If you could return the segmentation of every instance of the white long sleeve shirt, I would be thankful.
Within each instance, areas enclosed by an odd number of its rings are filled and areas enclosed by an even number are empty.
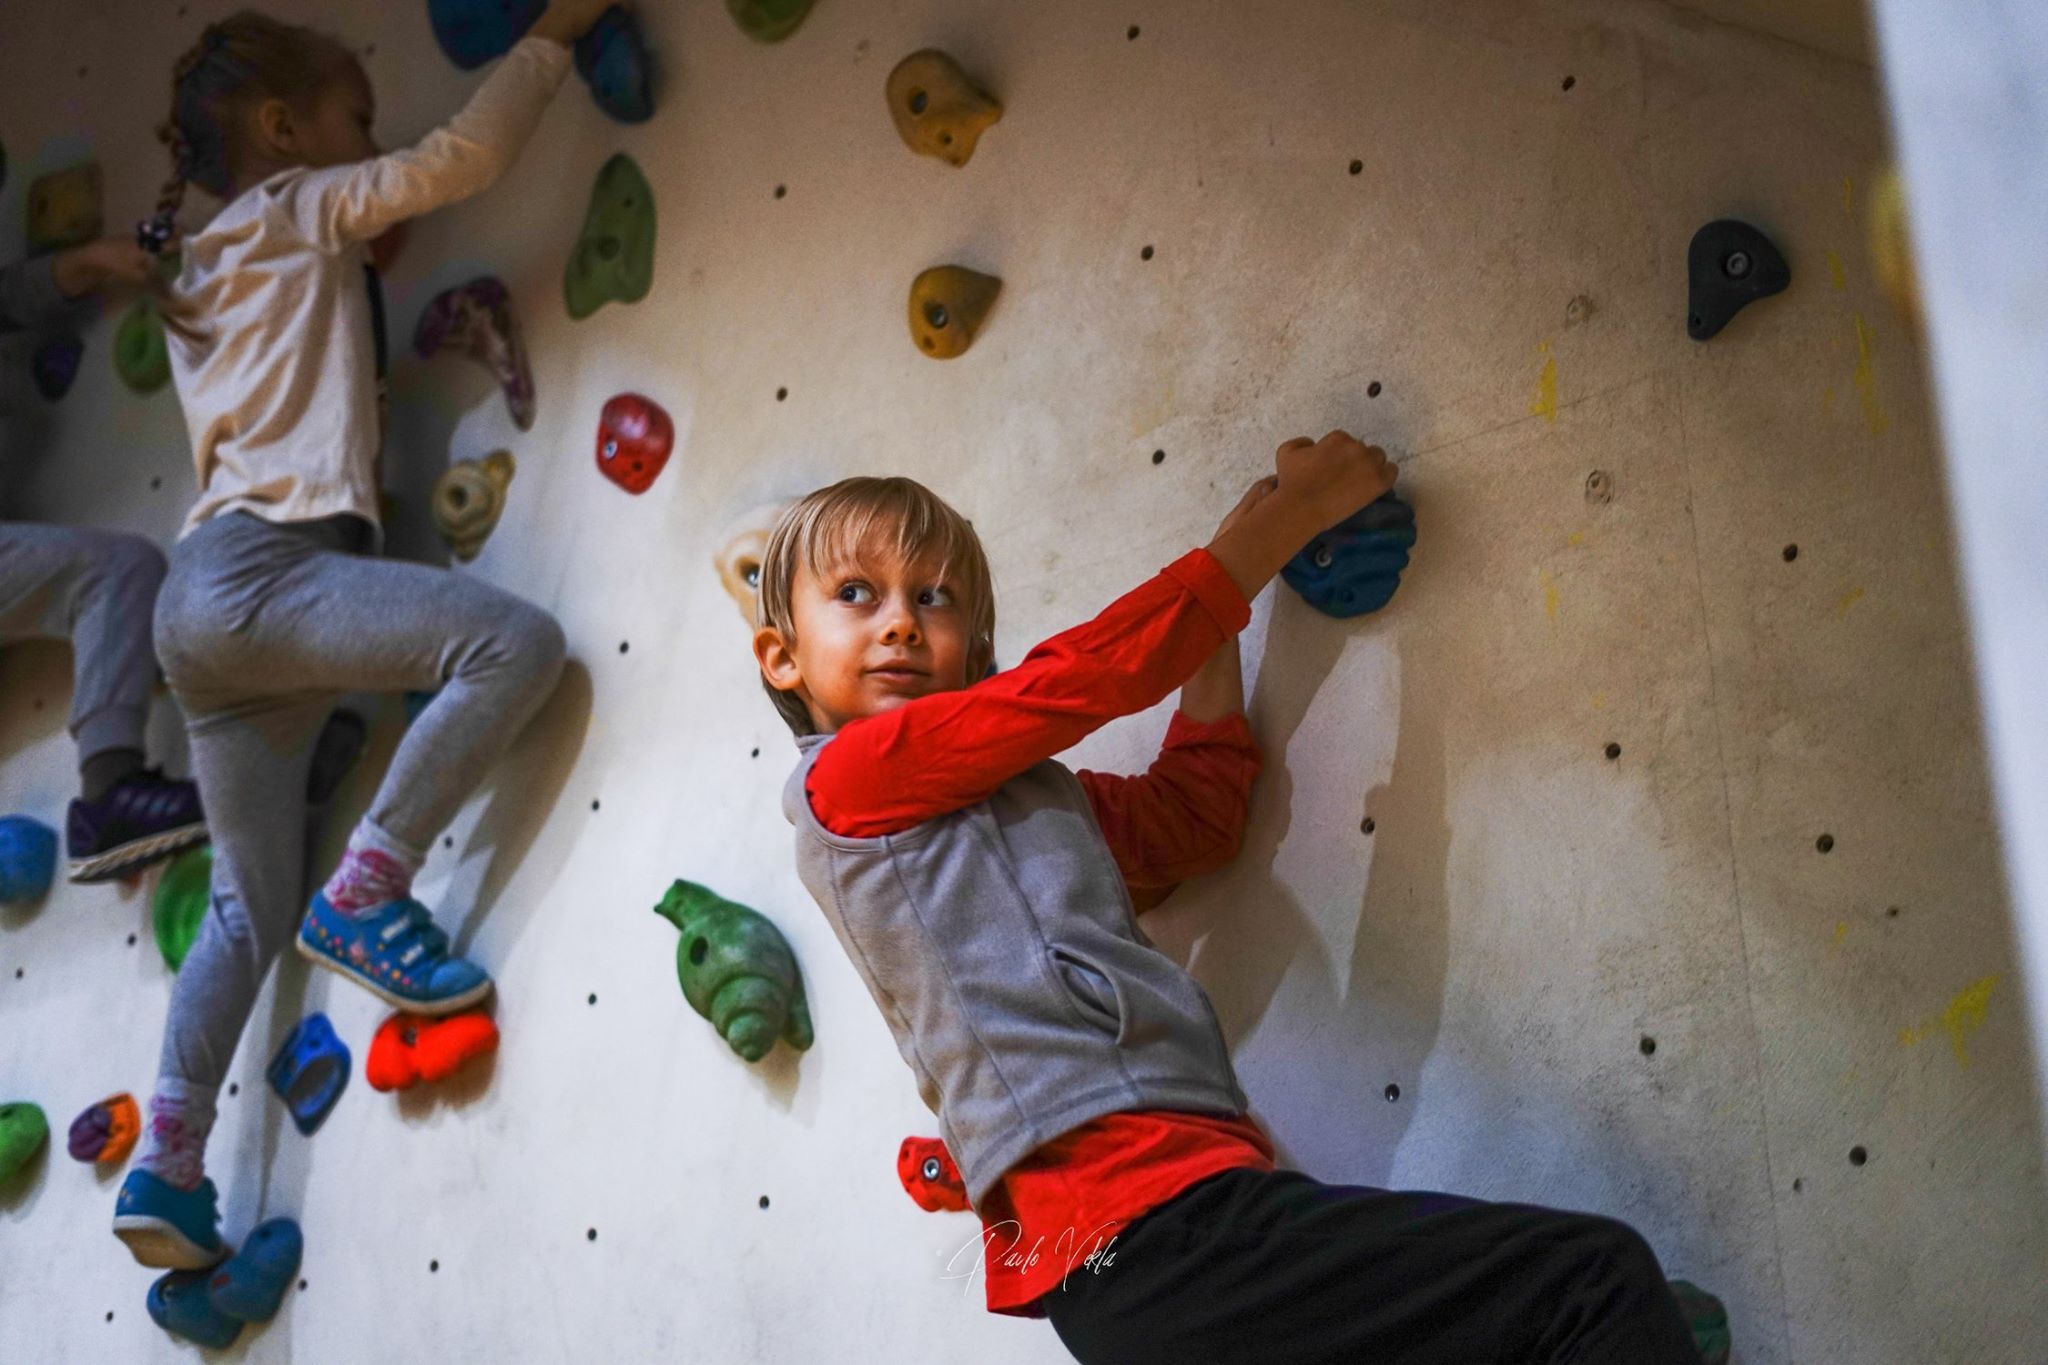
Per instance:
[[[243,509],[272,522],[312,520],[349,512],[381,528],[376,469],[381,440],[372,318],[366,283],[367,243],[395,224],[482,192],[498,178],[530,137],[572,63],[568,47],[528,37],[511,49],[454,119],[412,147],[356,164],[282,171],[237,196],[200,232],[184,241],[181,273],[169,289],[164,314],[170,360],[193,446],[199,493],[181,535],[223,512]]]

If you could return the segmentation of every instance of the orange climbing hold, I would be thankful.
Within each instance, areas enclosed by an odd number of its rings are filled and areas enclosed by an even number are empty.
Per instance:
[[[436,1018],[399,1013],[386,1020],[375,1035],[365,1066],[365,1077],[375,1090],[386,1091],[408,1088],[419,1082],[438,1082],[451,1075],[472,1058],[496,1051],[500,1035],[491,1017],[479,1010]]]

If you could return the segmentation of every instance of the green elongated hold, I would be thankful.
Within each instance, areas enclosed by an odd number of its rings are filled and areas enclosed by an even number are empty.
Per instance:
[[[687,1001],[698,1014],[709,1020],[734,1051],[750,1062],[762,1059],[780,1037],[800,1052],[811,1047],[814,1035],[799,968],[787,940],[769,919],[748,907],[726,900],[703,886],[678,879],[654,909],[682,932],[676,959],[678,978]]]
[[[778,42],[792,34],[804,22],[815,0],[727,0],[728,11],[737,25],[747,36],[764,43]]]
[[[114,340],[114,356],[117,373],[124,384],[135,393],[145,395],[156,392],[169,382],[171,375],[163,323],[153,300],[145,294],[136,300],[123,316]]]
[[[212,860],[211,843],[195,846],[178,855],[162,872],[152,898],[152,918],[155,941],[167,966],[177,972],[197,935],[210,903]]]
[[[0,1186],[10,1182],[24,1169],[48,1138],[48,1119],[39,1106],[25,1101],[0,1105]]]
[[[654,196],[649,184],[632,157],[619,152],[602,166],[592,191],[584,225],[573,248],[564,275],[565,302],[571,319],[583,319],[608,302],[634,303],[644,298],[651,288],[656,225]]]

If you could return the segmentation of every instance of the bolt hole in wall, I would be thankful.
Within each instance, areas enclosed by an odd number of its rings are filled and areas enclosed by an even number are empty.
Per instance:
[[[1378,381],[1371,381],[1367,387],[1367,396],[1370,398],[1376,398],[1382,393],[1382,384]]]
[[[1167,455],[1163,449],[1157,449],[1152,453],[1151,462],[1156,466],[1162,464]]]
[[[1860,1144],[1850,1149],[1849,1156],[1850,1163],[1854,1166],[1860,1167],[1866,1164],[1868,1160],[1868,1153],[1866,1148]]]
[[[1656,1039],[1644,1034],[1639,1041],[1639,1049],[1643,1056],[1653,1056],[1657,1049]]]
[[[1613,742],[1609,742],[1604,749],[1605,756],[1609,761],[1618,760],[1622,752],[1620,744]]]
[[[1353,159],[1349,164],[1348,173],[1353,176],[1361,175],[1364,166],[1362,160],[1358,159]]]
[[[1135,25],[1131,25],[1127,30],[1127,41],[1135,41],[1140,35],[1141,30],[1139,26]]]
[[[787,185],[779,184],[774,187],[773,197],[779,200],[785,198],[787,193]]]
[[[1148,261],[1152,260],[1155,254],[1154,247],[1148,244],[1142,247],[1140,252],[1141,260]]]
[[[1401,1089],[1397,1083],[1389,1083],[1385,1088],[1383,1093],[1386,1101],[1390,1103],[1397,1102],[1401,1096]]]
[[[785,387],[779,387],[776,392],[776,401],[780,402],[786,401],[789,390]]]
[[[1832,834],[1823,833],[1816,841],[1815,846],[1818,852],[1825,854],[1831,852],[1835,844]]]
[[[439,1263],[437,1259],[430,1261],[429,1269],[431,1273],[438,1273]]]
[[[767,1210],[770,1206],[770,1198],[765,1194],[759,1197],[758,1204],[759,1209]]]
[[[1374,834],[1376,827],[1375,821],[1372,817],[1368,816],[1363,819],[1360,827],[1362,833],[1369,835]]]
[[[1797,544],[1787,544],[1784,548],[1782,552],[1783,559],[1788,563],[1794,561],[1798,557],[1799,551]]]
[[[1573,89],[1576,83],[1576,77],[1572,75],[1566,75],[1562,80],[1561,85],[1561,89],[1568,92]]]

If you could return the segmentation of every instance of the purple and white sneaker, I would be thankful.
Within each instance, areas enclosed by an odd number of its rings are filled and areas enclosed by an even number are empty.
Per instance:
[[[208,839],[208,832],[195,783],[165,778],[160,767],[142,770],[117,782],[97,800],[74,799],[68,808],[66,837],[68,880],[77,883],[99,883],[124,876]]]

